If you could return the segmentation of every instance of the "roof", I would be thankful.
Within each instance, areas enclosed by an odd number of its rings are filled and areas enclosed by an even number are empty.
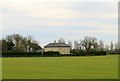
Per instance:
[[[50,43],[45,46],[43,47],[71,47],[65,43]]]

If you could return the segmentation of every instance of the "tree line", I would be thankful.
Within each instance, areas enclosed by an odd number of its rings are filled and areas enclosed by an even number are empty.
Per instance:
[[[35,40],[31,37],[33,36],[23,37],[22,35],[16,34],[11,34],[13,35],[9,35],[4,38],[1,40],[2,44],[2,51],[5,52],[35,52],[39,50],[40,48],[41,50],[41,46],[37,43],[39,42]]]
[[[71,52],[73,53],[74,52],[78,53],[82,51],[86,51],[88,55],[89,55],[91,51],[106,51],[108,53],[112,53],[116,54],[120,53],[120,45],[116,42],[115,44],[111,41],[110,45],[106,44],[101,40],[97,40],[97,38],[95,37],[90,37],[86,36],[86,38],[85,36],[83,40],[76,41],[78,40],[76,40],[73,42],[69,40],[67,43],[71,48]],[[64,38],[60,38],[59,41],[64,42],[65,42]]]
[[[41,46],[40,46],[38,41],[34,40],[32,36],[23,37],[22,35],[18,34],[11,34],[13,35],[9,35],[7,36],[1,40],[0,39],[0,44],[3,44],[0,46],[2,46],[1,50],[4,52],[37,52],[41,51],[42,47],[41,49]],[[89,55],[91,51],[105,51],[110,53],[114,53],[112,52],[116,53],[120,51],[120,47],[117,42],[116,44],[115,42],[115,44],[111,41],[110,45],[106,44],[103,44],[105,43],[101,40],[97,40],[97,38],[95,37],[89,37],[85,36],[83,40],[78,40],[80,41],[75,40],[73,43],[71,40],[67,41],[68,46],[69,45],[71,49],[71,53],[79,53],[81,51],[86,51],[88,55]],[[63,43],[64,41],[64,43],[66,42],[64,38],[59,38],[58,42]]]

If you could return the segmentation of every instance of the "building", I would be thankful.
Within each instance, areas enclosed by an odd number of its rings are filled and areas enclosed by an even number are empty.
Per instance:
[[[65,43],[63,43],[57,42],[59,43],[55,42],[54,43],[50,43],[45,46],[44,45],[44,50],[45,52],[50,51],[57,51],[61,54],[70,54],[70,46]]]

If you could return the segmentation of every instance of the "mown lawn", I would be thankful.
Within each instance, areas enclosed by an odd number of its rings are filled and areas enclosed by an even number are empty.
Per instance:
[[[25,58],[4,58],[2,59],[3,67],[2,66],[3,71],[2,75],[3,79],[117,79],[118,77],[118,56],[116,55],[113,55],[109,56],[98,56],[80,57],[43,57]]]

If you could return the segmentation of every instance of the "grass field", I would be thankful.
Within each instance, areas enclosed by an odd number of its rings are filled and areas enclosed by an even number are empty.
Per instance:
[[[3,58],[3,74],[2,72],[3,79],[117,79],[118,77],[118,56],[116,55],[112,55],[110,56],[98,56],[80,57],[43,57],[25,58]]]

